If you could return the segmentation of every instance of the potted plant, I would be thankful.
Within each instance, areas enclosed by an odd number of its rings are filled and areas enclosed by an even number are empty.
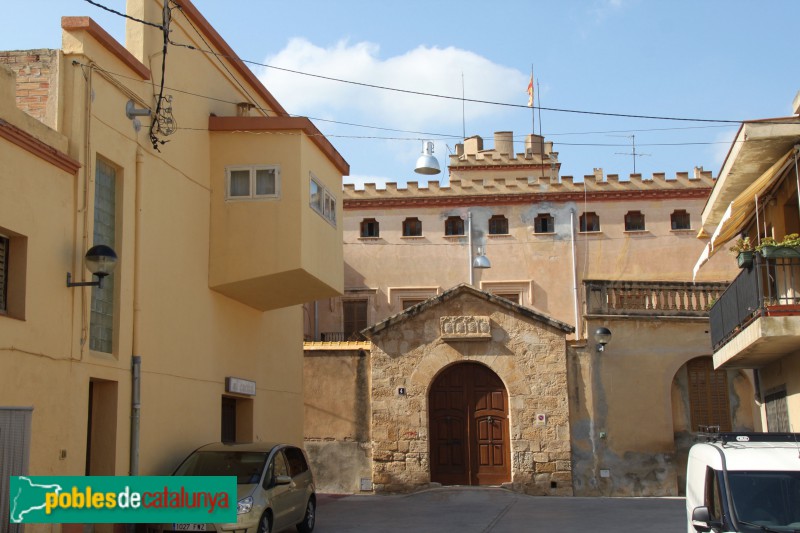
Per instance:
[[[749,268],[752,264],[755,251],[749,237],[740,237],[733,246],[730,247],[730,251],[737,255],[737,263],[740,268]]]
[[[778,241],[771,237],[764,237],[755,249],[756,251],[761,253],[764,257],[769,258],[786,257],[784,258],[800,257],[800,235],[796,233],[792,233],[784,236],[782,240]]]

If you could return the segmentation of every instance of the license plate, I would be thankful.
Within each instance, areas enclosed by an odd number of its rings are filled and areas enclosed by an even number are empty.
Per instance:
[[[200,524],[180,523],[173,524],[173,531],[206,531],[206,524]]]

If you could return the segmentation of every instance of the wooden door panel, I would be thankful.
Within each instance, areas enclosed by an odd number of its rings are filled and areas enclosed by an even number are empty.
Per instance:
[[[438,376],[432,385],[429,395],[429,404],[431,467],[431,480],[445,484],[471,484],[496,485],[510,480],[510,468],[507,394],[504,385],[497,375],[488,368],[476,363],[460,363],[447,369]]]

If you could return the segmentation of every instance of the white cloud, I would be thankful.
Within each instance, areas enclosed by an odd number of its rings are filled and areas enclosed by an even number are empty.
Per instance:
[[[325,49],[301,38],[294,38],[283,50],[265,60],[268,65],[334,78],[413,91],[445,95],[460,98],[462,94],[462,72],[466,98],[524,104],[527,100],[526,89],[529,75],[512,68],[497,64],[475,53],[452,47],[443,48],[420,46],[403,54],[387,58],[380,57],[380,47],[374,43],[341,41]],[[461,135],[462,105],[461,100],[450,100],[369,88],[266,68],[260,74],[260,79],[290,113],[310,116],[335,115],[338,120],[400,129]],[[465,114],[468,121],[498,114],[498,107],[467,102]]]

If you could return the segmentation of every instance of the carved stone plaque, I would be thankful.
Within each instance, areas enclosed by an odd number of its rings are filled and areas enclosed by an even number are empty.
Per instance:
[[[441,336],[442,340],[484,340],[491,339],[491,334],[490,321],[488,316],[445,316],[440,318]]]

